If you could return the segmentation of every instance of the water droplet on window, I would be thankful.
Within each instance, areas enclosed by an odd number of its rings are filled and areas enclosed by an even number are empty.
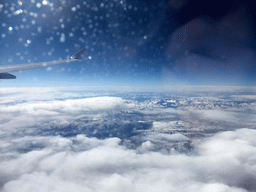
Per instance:
[[[37,3],[36,6],[37,8],[41,8],[41,3]]]
[[[39,34],[40,33],[42,32],[42,27],[40,25],[37,30]]]
[[[49,3],[45,0],[43,0],[42,3],[43,5],[47,5]]]
[[[64,43],[65,41],[65,34],[63,33],[61,33],[60,40],[61,43]]]

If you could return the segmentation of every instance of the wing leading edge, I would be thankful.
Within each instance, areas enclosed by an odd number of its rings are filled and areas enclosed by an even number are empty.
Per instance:
[[[67,63],[71,62],[78,61],[82,60],[85,55],[87,51],[87,49],[83,48],[83,49],[73,55],[68,59],[64,60],[60,60],[44,62],[27,64],[16,65],[10,66],[6,66],[0,67],[0,79],[16,79],[16,76],[8,73],[10,72],[14,72],[19,71],[32,69],[44,67],[61,64],[63,63]]]

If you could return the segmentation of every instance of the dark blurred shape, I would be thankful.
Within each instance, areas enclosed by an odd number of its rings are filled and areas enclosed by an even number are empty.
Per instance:
[[[16,79],[16,76],[13,75],[8,73],[0,73],[0,79]]]
[[[248,2],[235,1],[223,6],[225,7],[225,12],[222,8],[223,2],[218,1],[216,2],[211,1],[210,4],[215,5],[211,8],[203,3],[197,5],[202,8],[196,8],[197,12],[190,12],[193,7],[187,7],[192,1],[189,1],[186,6],[181,9],[176,16],[178,21],[181,25],[172,32],[166,51],[168,57],[174,61],[174,65],[170,64],[169,69],[174,73],[179,73],[185,75],[190,74],[191,77],[197,74],[202,75],[213,74],[221,78],[227,75],[233,78],[238,78],[239,81],[243,81],[254,66],[255,54],[255,42],[254,27],[255,23]],[[216,6],[219,6],[221,10],[215,9]],[[209,10],[207,15],[204,9]],[[195,3],[200,1],[193,1]]]
[[[187,3],[187,0],[170,0],[169,3],[170,7],[174,9],[179,9]]]
[[[229,14],[219,21],[215,21],[208,17],[199,17],[192,20],[175,31],[172,35],[169,45],[168,55],[178,59],[179,57],[186,56],[185,52],[194,52],[210,58],[221,59],[233,56],[234,53],[239,52],[239,49],[250,49],[252,41],[252,27],[250,22],[243,13],[245,13],[239,10],[235,13]]]

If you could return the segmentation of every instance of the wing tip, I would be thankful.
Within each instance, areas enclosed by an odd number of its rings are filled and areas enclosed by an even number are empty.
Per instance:
[[[82,60],[84,57],[87,51],[87,50],[88,49],[84,48],[82,49],[70,57],[70,59],[75,60]]]

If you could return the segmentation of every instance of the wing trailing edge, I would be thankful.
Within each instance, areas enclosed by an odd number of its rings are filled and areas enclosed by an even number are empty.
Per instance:
[[[9,74],[9,72],[13,72],[25,70],[33,69],[37,68],[46,67],[59,64],[72,62],[77,61],[79,61],[83,59],[87,51],[87,49],[83,48],[83,49],[73,55],[68,59],[64,60],[60,60],[44,62],[36,63],[25,64],[17,65],[5,66],[1,67],[0,65],[0,79],[16,79],[16,76]]]

